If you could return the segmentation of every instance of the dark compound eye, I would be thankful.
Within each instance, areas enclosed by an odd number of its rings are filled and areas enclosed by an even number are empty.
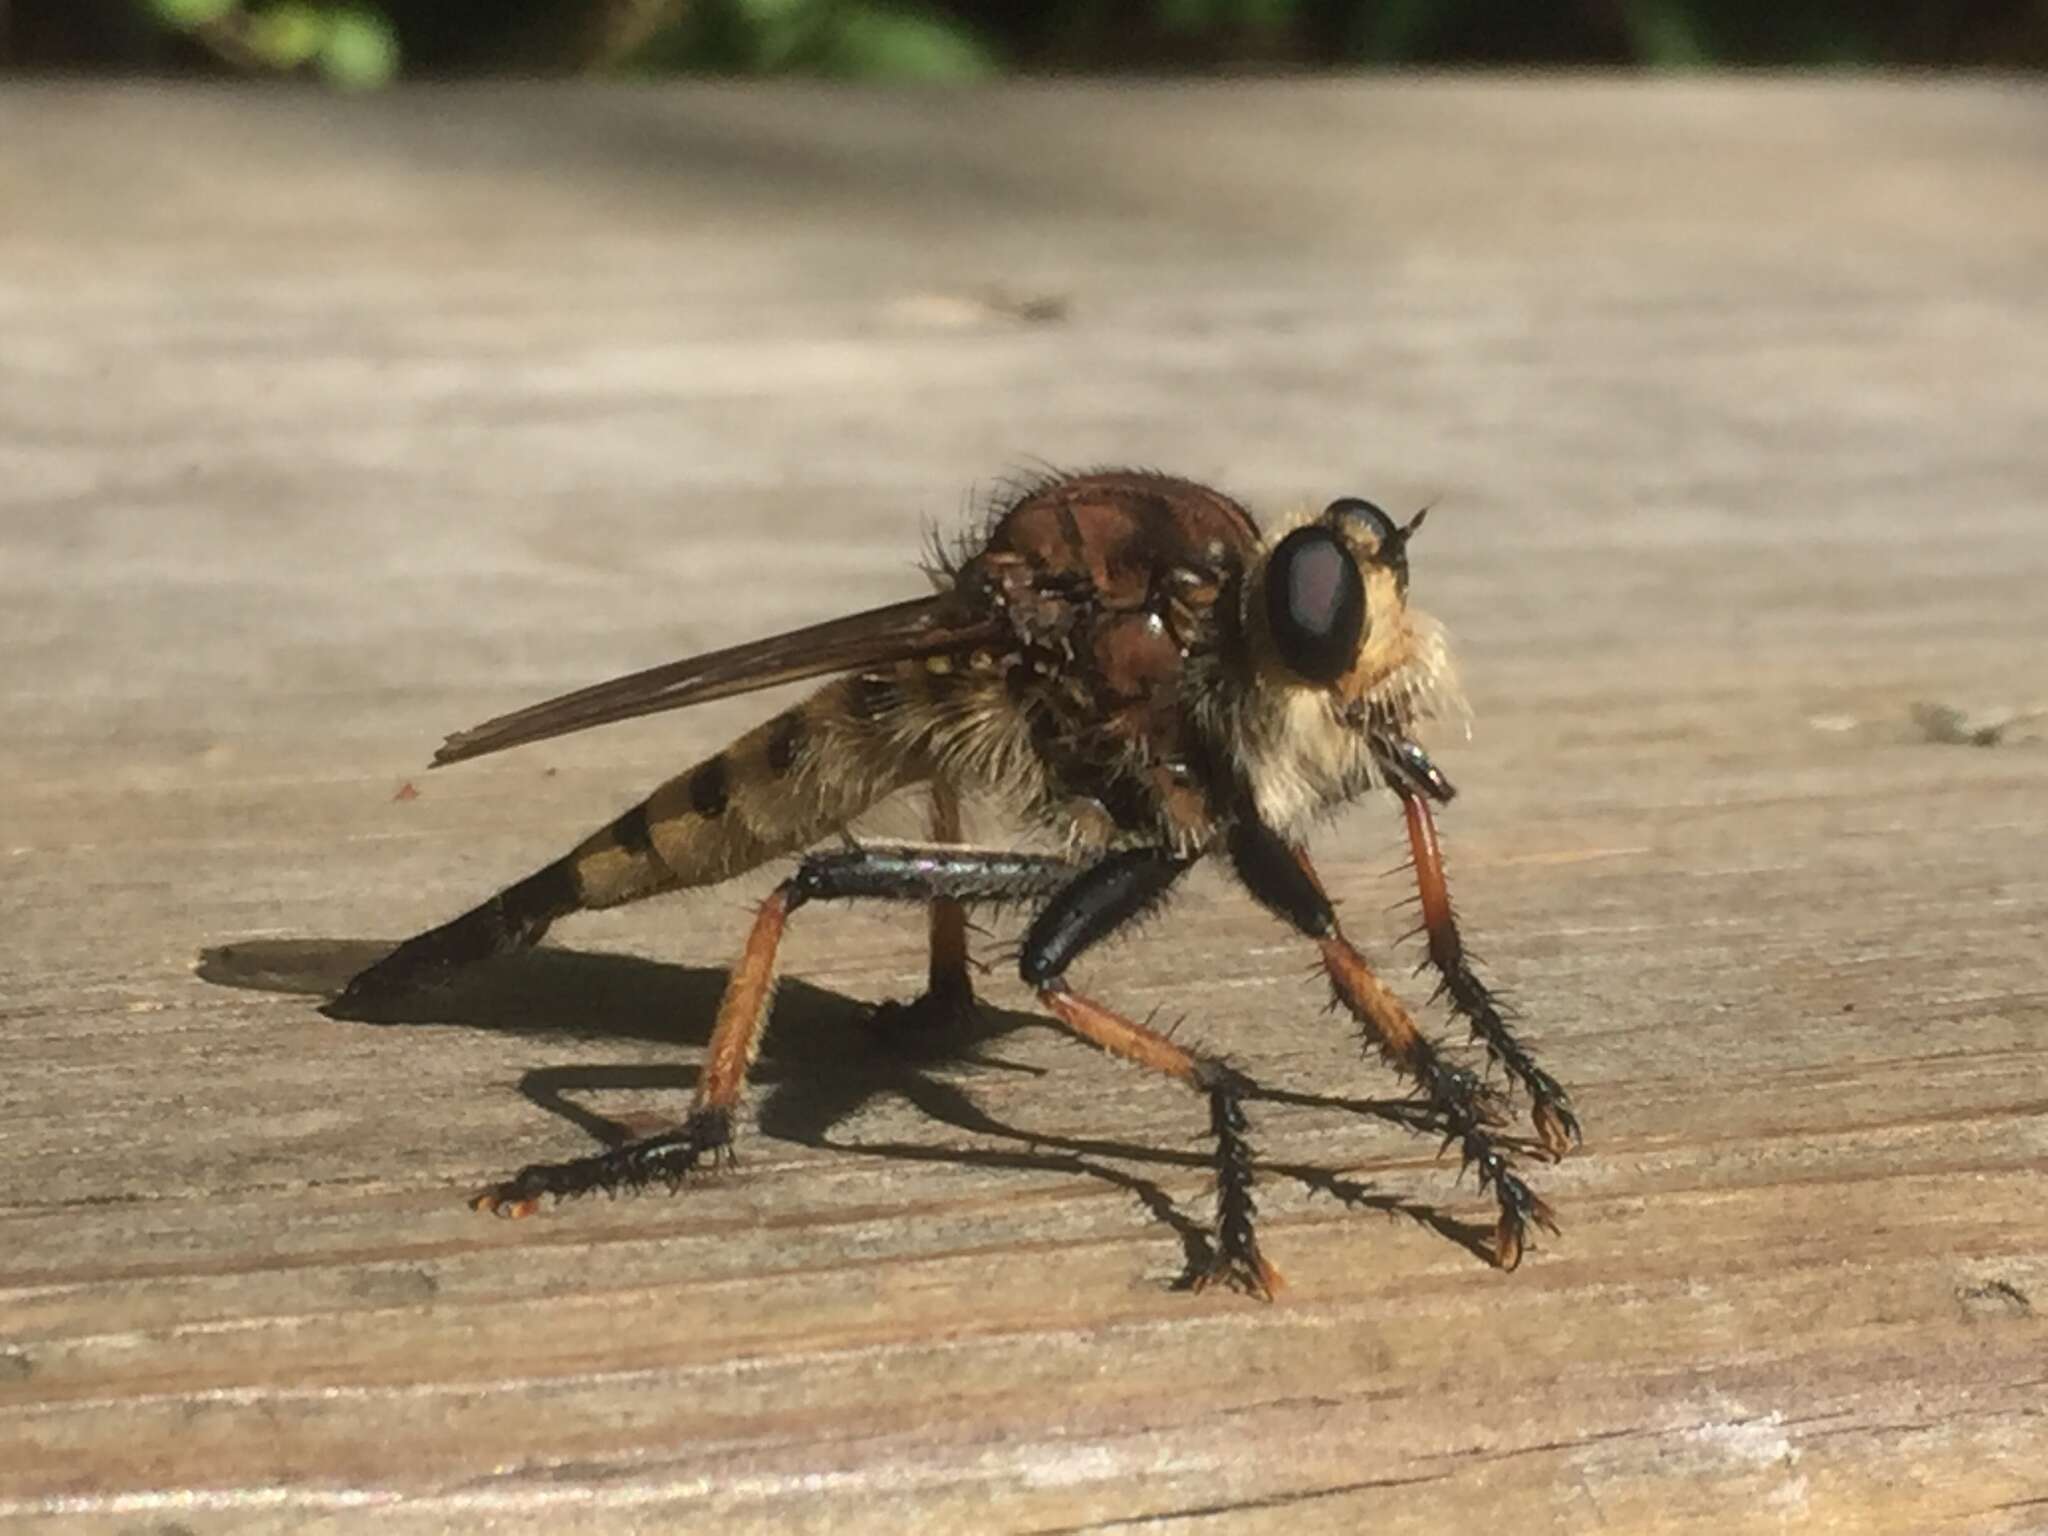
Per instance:
[[[1296,675],[1308,682],[1329,683],[1343,675],[1353,665],[1366,622],[1364,585],[1358,567],[1342,540],[1326,526],[1313,525],[1290,532],[1273,551],[1264,580],[1268,626],[1281,661]]]

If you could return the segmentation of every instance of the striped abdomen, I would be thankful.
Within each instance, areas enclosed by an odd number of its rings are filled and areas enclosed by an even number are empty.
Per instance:
[[[578,910],[610,907],[660,893],[722,882],[781,855],[793,853],[845,826],[886,794],[934,776],[932,711],[916,707],[924,668],[914,663],[891,675],[839,678],[673,779],[562,857],[448,923],[414,937],[356,979],[339,1001],[345,1005],[414,986],[440,972],[535,943],[556,919]]]
[[[892,749],[890,724],[899,688],[891,678],[841,678],[738,738],[725,749],[661,785],[651,795],[579,845],[559,865],[573,885],[573,908],[606,908],[657,893],[718,883],[773,859],[799,850],[849,823],[894,789],[929,778],[932,766],[921,751]]]

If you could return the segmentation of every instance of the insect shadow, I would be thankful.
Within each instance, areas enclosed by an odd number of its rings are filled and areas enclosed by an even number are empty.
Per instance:
[[[1027,1130],[990,1115],[958,1079],[979,1071],[1044,1072],[990,1053],[990,1048],[1019,1030],[1055,1028],[1040,1016],[981,1005],[969,1019],[940,1028],[879,1025],[870,1005],[796,978],[781,981],[752,1081],[758,1097],[757,1132],[804,1146],[917,1162],[1070,1174],[1094,1179],[1132,1195],[1182,1245],[1185,1266],[1175,1288],[1187,1288],[1213,1267],[1208,1224],[1187,1214],[1159,1183],[1115,1164],[1199,1170],[1212,1166],[1207,1154]],[[549,946],[475,964],[430,989],[345,1011],[328,1002],[319,1010],[338,1021],[382,1026],[455,1025],[533,1039],[619,1039],[703,1048],[727,980],[722,968],[688,968],[633,956]],[[379,940],[250,939],[201,950],[195,972],[203,981],[238,989],[327,998],[390,947]],[[583,1103],[585,1095],[692,1091],[696,1067],[639,1064],[536,1067],[523,1073],[517,1086],[526,1098],[610,1148],[658,1128],[605,1115]],[[1491,1229],[1310,1165],[1261,1159],[1258,1168],[1359,1209],[1402,1215],[1488,1260]],[[1009,1145],[965,1148],[841,1137],[836,1129],[874,1098],[902,1098],[936,1123]],[[1407,1099],[1360,1099],[1260,1088],[1249,1096],[1272,1103],[1346,1111],[1414,1130],[1432,1128],[1427,1108]]]

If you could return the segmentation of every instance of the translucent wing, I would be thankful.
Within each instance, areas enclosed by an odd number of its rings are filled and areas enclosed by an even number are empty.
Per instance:
[[[966,612],[956,593],[941,593],[863,612],[765,639],[661,665],[520,709],[449,736],[432,758],[435,767],[604,724],[753,691],[804,678],[863,669],[965,649],[997,639],[1003,631],[995,619]]]

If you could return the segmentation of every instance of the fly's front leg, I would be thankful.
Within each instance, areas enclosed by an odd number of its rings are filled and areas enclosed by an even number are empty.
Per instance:
[[[1439,972],[1439,990],[1511,1080],[1529,1092],[1531,1118],[1545,1150],[1555,1159],[1583,1138],[1565,1089],[1541,1067],[1509,1027],[1502,1006],[1472,968],[1456,924],[1433,819],[1427,803],[1419,796],[1405,792],[1402,797],[1432,965]]]
[[[1220,1059],[1197,1053],[1071,989],[1064,978],[1068,966],[1082,951],[1158,905],[1192,861],[1155,848],[1112,852],[1082,873],[1046,905],[1025,935],[1019,973],[1049,1012],[1076,1035],[1112,1055],[1180,1080],[1208,1097],[1218,1184],[1217,1233],[1215,1263],[1196,1285],[1222,1282],[1269,1300],[1284,1282],[1262,1255],[1256,1238],[1252,1186],[1253,1156],[1241,1101],[1253,1085]]]
[[[1509,1079],[1529,1093],[1531,1120],[1546,1151],[1555,1159],[1583,1138],[1565,1089],[1534,1061],[1534,1057],[1510,1029],[1505,1008],[1476,973],[1459,932],[1429,800],[1448,802],[1456,793],[1420,745],[1386,728],[1373,735],[1373,750],[1387,779],[1402,801],[1431,967],[1439,974],[1438,994],[1468,1023],[1471,1032]]]
[[[930,902],[942,897],[961,902],[1030,900],[1060,889],[1073,878],[1074,865],[1054,856],[958,848],[874,847],[813,854],[763,902],[719,1006],[693,1108],[678,1129],[568,1162],[533,1165],[476,1195],[473,1205],[507,1217],[531,1214],[544,1198],[644,1187],[659,1181],[675,1187],[685,1175],[730,1156],[733,1116],[757,1050],[772,994],[776,953],[789,915],[813,899],[869,899]]]
[[[1231,852],[1236,871],[1256,900],[1317,942],[1335,998],[1350,1013],[1385,1058],[1418,1086],[1449,1140],[1458,1144],[1465,1164],[1476,1169],[1481,1190],[1492,1189],[1496,1197],[1495,1259],[1501,1268],[1514,1269],[1522,1259],[1531,1223],[1555,1232],[1554,1214],[1514,1168],[1509,1146],[1495,1135],[1501,1117],[1498,1101],[1472,1072],[1447,1062],[1397,998],[1340,930],[1334,910],[1305,855],[1257,820],[1246,819],[1232,829]]]

